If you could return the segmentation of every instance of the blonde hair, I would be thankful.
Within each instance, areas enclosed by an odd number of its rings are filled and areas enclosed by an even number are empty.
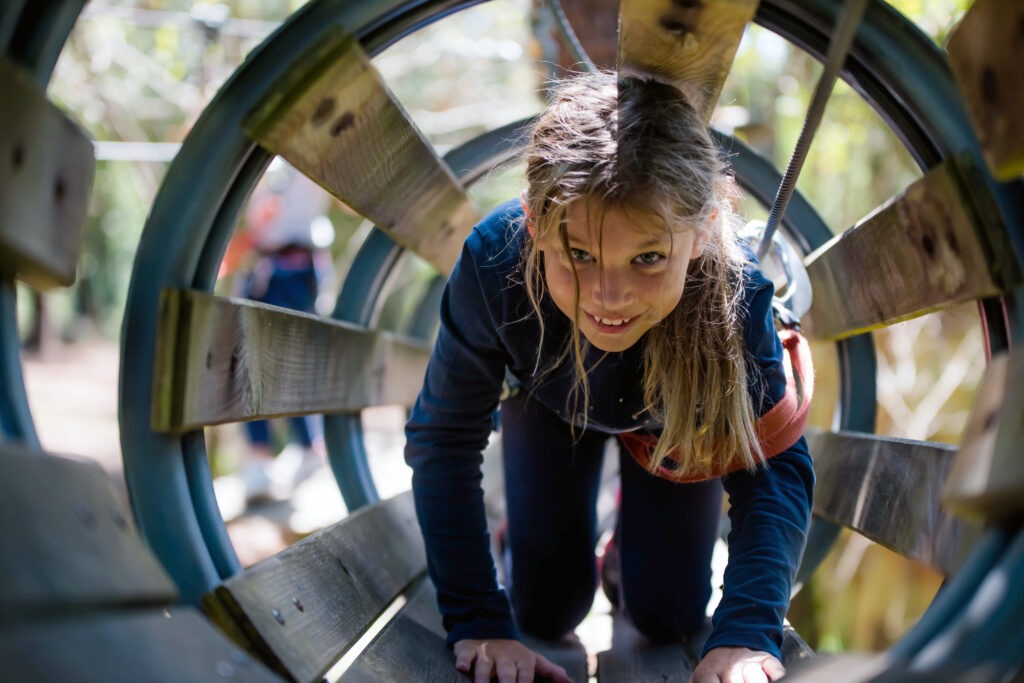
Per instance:
[[[724,465],[740,465],[751,470],[764,458],[756,433],[742,325],[744,254],[737,245],[734,205],[738,193],[706,125],[678,89],[664,83],[602,72],[570,78],[557,86],[548,107],[535,126],[526,155],[526,213],[535,233],[525,246],[523,273],[528,297],[545,333],[539,304],[546,292],[538,242],[554,237],[569,251],[565,214],[570,202],[596,197],[605,206],[643,207],[661,216],[666,226],[692,225],[706,245],[701,256],[689,263],[682,299],[672,312],[644,335],[644,395],[647,412],[664,426],[648,468],[670,465],[678,476],[707,474]],[[589,345],[579,330],[579,282],[577,277],[572,335],[547,372],[571,355],[577,379],[570,396],[585,418],[590,389],[583,360]]]

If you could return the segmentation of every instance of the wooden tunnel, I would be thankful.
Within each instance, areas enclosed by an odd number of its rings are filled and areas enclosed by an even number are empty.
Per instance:
[[[37,288],[68,285],[74,275],[94,164],[88,137],[44,93],[53,60],[83,3],[53,1],[51,14],[17,1],[0,8],[0,84],[7,97],[0,113],[0,314],[5,360],[0,411],[6,429],[0,451],[0,656],[15,680],[322,681],[462,680],[446,647],[410,495],[379,502],[365,489],[362,509],[248,569],[239,566],[217,513],[201,430],[205,426],[289,415],[326,414],[351,446],[330,445],[334,471],[360,471],[358,412],[371,405],[411,405],[430,350],[429,334],[393,334],[374,328],[372,312],[389,273],[402,253],[416,254],[446,276],[479,212],[465,191],[476,176],[518,152],[519,141],[507,130],[441,158],[371,63],[377,51],[453,5],[445,2],[314,0],[297,12],[251,56],[211,103],[168,172],[138,247],[122,342],[120,423],[132,512],[115,500],[97,467],[40,452],[24,408],[12,303],[15,278]],[[881,0],[871,1],[845,72],[862,87],[891,120],[915,126],[923,177],[832,239],[806,239],[802,254],[814,299],[803,330],[816,341],[834,343],[845,358],[876,329],[972,300],[1004,334],[987,340],[992,357],[960,447],[875,435],[873,421],[851,417],[850,396],[837,429],[808,434],[817,473],[814,540],[846,527],[947,576],[950,585],[913,633],[883,656],[817,657],[790,630],[785,652],[794,680],[878,681],[923,675],[946,681],[984,669],[996,675],[1024,667],[1016,610],[1024,607],[1023,465],[1015,452],[1022,421],[1020,297],[1024,259],[1024,191],[1020,179],[1024,135],[1010,82],[1022,48],[1011,27],[1024,25],[1022,3],[978,0],[942,53]],[[324,318],[212,294],[214,275],[241,204],[273,156],[278,154],[376,226],[341,291],[361,313]],[[710,119],[744,31],[752,21],[772,28],[816,55],[823,55],[838,8],[822,0],[622,0],[619,17],[618,68],[653,74],[680,85]],[[615,643],[590,666],[578,643],[533,643],[582,681],[687,681],[701,642],[652,647],[620,619]],[[1000,601],[985,603],[973,595],[998,573],[1011,578]],[[16,35],[47,35],[38,57],[16,50]],[[867,57],[884,44],[889,68]]]

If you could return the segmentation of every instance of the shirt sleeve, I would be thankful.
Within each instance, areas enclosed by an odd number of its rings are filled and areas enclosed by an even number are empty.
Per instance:
[[[803,552],[810,519],[814,481],[813,467],[805,438],[801,436],[793,446],[772,458],[755,472],[741,471],[723,477],[723,485],[729,497],[731,529],[728,537],[729,559],[725,572],[723,597],[712,619],[713,628],[701,655],[717,646],[745,647],[779,656],[783,637],[782,623],[788,610],[793,581]],[[785,383],[781,343],[775,330],[771,307],[773,286],[757,272],[747,297],[747,317],[744,328],[750,361],[752,388],[759,390],[758,415],[766,412],[785,392]]]
[[[492,429],[492,415],[498,404],[507,357],[496,332],[494,298],[500,294],[485,292],[475,252],[481,252],[479,237],[472,234],[452,274],[442,300],[439,332],[427,369],[423,386],[406,427],[405,461],[412,467],[414,500],[426,547],[428,571],[437,590],[438,602],[450,645],[465,638],[517,638],[508,597],[498,583],[487,529],[481,482],[482,453]]]

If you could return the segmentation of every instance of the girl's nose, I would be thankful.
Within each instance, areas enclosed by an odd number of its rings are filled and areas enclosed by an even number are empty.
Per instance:
[[[596,277],[591,288],[593,302],[600,308],[600,313],[621,311],[626,306],[633,302],[633,289],[628,278],[620,274],[605,272],[602,277]]]

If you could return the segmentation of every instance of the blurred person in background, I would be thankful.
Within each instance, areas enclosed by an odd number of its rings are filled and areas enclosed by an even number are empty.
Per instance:
[[[238,231],[230,244],[221,269],[222,276],[241,270],[234,284],[235,294],[254,301],[313,314],[318,313],[317,301],[325,279],[331,268],[331,257],[326,249],[334,239],[333,227],[326,215],[331,198],[325,191],[282,159],[275,158],[247,204],[242,231]],[[296,416],[280,421],[287,429],[284,447],[278,452],[273,428],[277,423],[261,420],[246,422],[244,428],[250,448],[240,470],[247,504],[289,497],[296,486],[306,480],[326,464],[321,416]]]

